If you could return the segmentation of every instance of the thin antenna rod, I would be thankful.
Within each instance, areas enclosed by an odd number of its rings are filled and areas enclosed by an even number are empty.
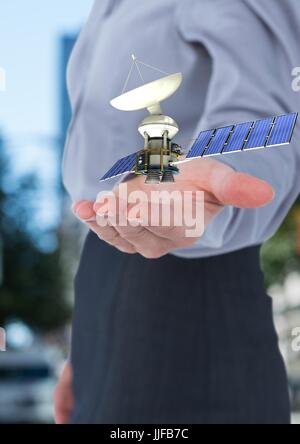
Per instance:
[[[138,65],[139,62],[138,62],[137,58],[133,55],[132,54],[133,62],[135,65],[141,79],[144,84],[145,84],[145,81],[143,77],[140,69]]]
[[[169,73],[153,66],[145,63],[141,61],[136,59],[137,62],[146,67],[154,70],[166,75],[169,75]]]
[[[133,54],[131,55],[132,61],[132,62],[128,75],[126,79],[122,90],[122,94],[126,91],[127,87],[133,72],[134,66],[137,70],[138,74],[141,79],[142,83],[145,84],[145,80],[143,76],[140,68],[139,65],[142,65],[146,67],[161,73],[165,75],[169,75],[170,74],[162,70],[151,65],[145,63],[137,59],[137,57]]]
[[[125,82],[124,85],[123,89],[122,90],[122,94],[124,93],[127,87],[132,74],[133,69],[135,65],[135,64],[134,60],[131,65],[131,67]]]

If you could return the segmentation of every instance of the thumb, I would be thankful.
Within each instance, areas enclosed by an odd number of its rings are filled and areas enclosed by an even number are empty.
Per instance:
[[[76,203],[72,206],[73,213],[80,219],[84,222],[87,222],[95,220],[96,215],[93,206],[94,206],[94,202],[89,201],[85,200],[83,200]]]
[[[244,173],[235,172],[231,169],[227,167],[223,169],[221,164],[221,167],[212,172],[210,179],[211,183],[211,190],[215,196],[220,202],[221,204],[233,206],[237,208],[257,208],[262,207],[270,203],[274,197],[274,190],[268,183],[262,180]]]

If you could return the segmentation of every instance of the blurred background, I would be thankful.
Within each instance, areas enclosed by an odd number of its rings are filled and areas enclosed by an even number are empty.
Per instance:
[[[71,117],[65,79],[67,62],[79,32],[90,11],[92,0],[55,0],[44,2],[36,0],[14,0],[6,1],[0,0],[2,18],[0,28],[0,74],[5,72],[5,88],[0,87],[0,327],[6,328],[7,352],[0,352],[0,423],[53,423],[52,393],[62,365],[69,349],[72,308],[72,279],[76,270],[79,253],[84,235],[83,230],[71,215],[70,202],[63,189],[61,181],[60,167],[67,128]],[[288,367],[292,402],[295,423],[300,424],[300,353],[292,347],[294,329],[300,326],[300,200],[295,205],[277,235],[265,245],[262,255],[262,262],[266,277],[266,287],[273,298],[276,324],[285,361]]]
[[[14,0],[6,1],[0,0],[1,11],[0,40],[0,65],[2,76],[0,99],[0,327],[6,328],[7,352],[0,352],[0,423],[53,423],[52,392],[63,362],[69,350],[70,324],[72,312],[72,278],[76,270],[83,233],[70,211],[70,202],[63,189],[61,181],[60,169],[67,128],[71,117],[65,79],[67,62],[79,32],[91,9],[92,0],[54,0],[43,2],[36,0]],[[5,70],[5,83],[2,77]]]

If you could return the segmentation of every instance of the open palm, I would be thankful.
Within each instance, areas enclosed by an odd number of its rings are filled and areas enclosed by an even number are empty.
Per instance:
[[[176,177],[176,182],[172,184],[146,185],[144,177],[137,177],[127,182],[128,194],[137,191],[143,191],[148,197],[148,211],[160,212],[162,206],[149,205],[152,191],[187,191],[192,192],[196,201],[198,191],[204,191],[204,221],[206,226],[219,214],[226,205],[233,206],[237,208],[258,208],[271,202],[274,195],[272,187],[264,181],[248,175],[236,172],[223,163],[210,159],[199,159],[199,160],[182,164],[180,175]],[[111,215],[112,210],[102,202],[79,201],[74,208],[75,214],[84,222],[102,239],[122,251],[128,253],[138,253],[147,258],[158,258],[175,249],[188,247],[194,244],[199,238],[186,237],[187,225],[175,226],[173,216],[169,226],[152,226],[149,222],[141,223],[134,223],[130,218],[131,203],[123,202],[127,206],[128,224],[107,223],[107,212],[112,218],[108,220],[118,220],[118,215]],[[115,195],[119,199],[119,187],[114,190]]]

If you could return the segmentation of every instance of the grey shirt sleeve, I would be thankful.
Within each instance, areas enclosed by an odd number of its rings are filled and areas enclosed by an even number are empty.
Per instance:
[[[299,7],[294,0],[263,0],[225,0],[206,1],[188,0],[188,4],[182,5],[178,12],[179,31],[186,41],[202,45],[206,48],[212,60],[213,71],[207,94],[204,112],[199,122],[199,130],[220,126],[238,121],[243,117],[245,121],[260,117],[297,111],[299,107],[299,95],[292,90],[291,70],[297,65],[300,15]],[[300,136],[298,128],[291,146],[240,154],[228,155],[218,159],[238,170],[258,177],[268,182],[273,186],[276,193],[274,201],[266,207],[254,210],[227,208],[213,221],[196,247],[179,253],[188,257],[199,256],[199,249],[202,256],[221,254],[248,246],[259,244],[271,237],[277,230],[299,193],[300,187]]]

